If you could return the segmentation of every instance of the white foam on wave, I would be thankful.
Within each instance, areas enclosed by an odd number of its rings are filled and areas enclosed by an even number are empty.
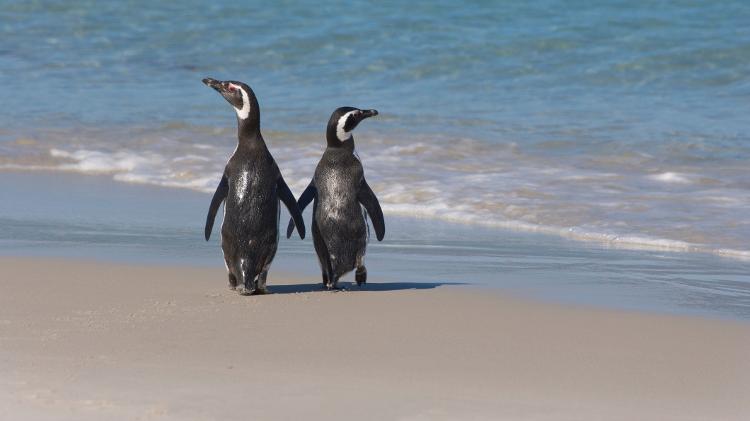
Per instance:
[[[50,154],[52,157],[69,159],[75,162],[68,164],[62,164],[61,167],[67,169],[72,169],[87,173],[103,173],[128,172],[135,172],[142,168],[159,166],[164,164],[166,160],[161,155],[150,153],[137,154],[130,152],[123,151],[110,153],[88,150],[78,150],[73,152],[69,152],[57,149],[51,149]]]
[[[169,159],[160,154],[151,152],[135,153],[127,151],[118,151],[110,153],[88,150],[79,150],[71,152],[58,149],[50,149],[50,155],[55,158],[64,159],[63,163],[51,169],[55,169],[92,174],[112,174],[115,181],[142,184],[149,184],[175,188],[186,188],[206,192],[212,192],[216,182],[215,177],[201,176],[203,171],[192,172],[187,168],[175,168],[174,164],[204,164],[212,160],[207,157],[196,155],[187,155]]]
[[[663,173],[650,175],[649,178],[653,180],[665,183],[684,184],[690,184],[691,180],[683,174],[678,173],[674,172],[665,172]]]
[[[683,241],[637,235],[621,235],[609,233],[610,234],[595,232],[582,231],[573,228],[568,229],[569,235],[563,235],[569,238],[579,240],[600,242],[601,243],[616,248],[636,250],[651,250],[681,252],[692,252],[711,251],[708,249],[704,249],[699,245],[693,244]]]
[[[750,250],[723,249],[719,249],[715,251],[715,254],[736,259],[750,261]]]
[[[595,159],[578,161],[525,154],[517,145],[494,145],[469,139],[433,138],[357,138],[357,148],[370,184],[376,192],[387,214],[440,220],[527,232],[543,233],[579,241],[594,242],[613,248],[711,253],[732,258],[750,259],[750,252],[742,247],[743,212],[738,210],[750,208],[750,192],[726,187],[745,185],[741,183],[700,184],[700,180],[708,171],[683,165],[680,171],[664,171],[657,160],[651,169],[642,160],[633,168],[612,167],[610,159],[598,166]],[[194,133],[179,139],[170,132],[123,138],[123,142],[103,141],[97,132],[90,138],[77,138],[73,145],[50,141],[45,158],[25,159],[30,165],[18,165],[12,160],[0,161],[0,168],[58,170],[95,174],[111,174],[116,181],[189,189],[210,193],[214,191],[227,158],[236,145],[227,132],[225,142],[212,145],[196,142]],[[309,135],[271,134],[267,136],[268,145],[292,191],[298,196],[307,186],[325,146],[322,139],[311,140]],[[647,180],[685,186],[678,189],[665,189],[651,182],[643,183],[645,171]],[[37,155],[45,143],[39,140],[32,152]],[[724,174],[707,174],[718,180]]]
[[[515,220],[500,219],[459,211],[446,206],[439,206],[435,207],[420,205],[401,205],[384,205],[385,212],[402,216],[428,218],[443,220],[448,222],[478,225],[515,231],[537,233],[557,236],[573,240],[598,243],[608,247],[631,250],[644,250],[682,252],[699,252],[723,255],[729,257],[750,258],[750,251],[732,250],[717,250],[697,244],[693,244],[683,241],[636,235],[623,235],[585,230],[578,227],[560,227],[541,225]]]

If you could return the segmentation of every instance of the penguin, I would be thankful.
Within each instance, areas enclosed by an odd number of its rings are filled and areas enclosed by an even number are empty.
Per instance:
[[[334,111],[329,120],[326,133],[327,147],[316,168],[313,179],[298,199],[298,205],[301,212],[313,200],[312,234],[314,246],[321,268],[323,284],[326,289],[337,289],[337,283],[340,277],[356,268],[355,279],[358,286],[366,284],[367,272],[364,261],[369,232],[366,220],[368,214],[372,222],[378,241],[382,241],[385,234],[385,227],[382,210],[376,196],[365,179],[362,164],[356,154],[352,130],[364,119],[378,115],[377,110],[363,110],[352,107],[341,107]],[[290,220],[287,231],[287,239],[292,235],[296,221]]]
[[[205,226],[205,240],[209,240],[218,208],[224,202],[224,215],[221,231],[221,244],[228,275],[230,288],[235,289],[242,295],[261,294],[266,292],[266,277],[277,250],[279,235],[280,199],[287,208],[302,239],[305,235],[305,228],[299,207],[266,145],[260,131],[260,115],[258,102],[252,89],[245,83],[234,81],[221,81],[206,77],[202,82],[222,95],[236,111],[238,126],[238,145],[226,164],[223,175],[210,203]]]

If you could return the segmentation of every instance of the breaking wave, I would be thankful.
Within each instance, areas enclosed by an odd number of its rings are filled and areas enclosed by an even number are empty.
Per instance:
[[[547,234],[619,248],[711,253],[735,259],[750,259],[745,239],[750,238],[750,184],[744,179],[745,169],[743,161],[697,162],[692,159],[665,165],[664,158],[634,151],[626,154],[600,152],[588,154],[549,155],[548,145],[520,146],[512,142],[488,142],[448,136],[419,136],[395,133],[387,137],[371,137],[364,130],[355,140],[369,181],[378,195],[386,213]],[[213,192],[227,159],[235,146],[233,130],[179,125],[150,130],[123,129],[120,134],[93,129],[49,132],[4,143],[0,156],[0,170],[51,170],[110,175],[117,181],[190,189],[208,193]],[[292,190],[298,194],[306,187],[325,145],[319,134],[265,132],[266,140]]]

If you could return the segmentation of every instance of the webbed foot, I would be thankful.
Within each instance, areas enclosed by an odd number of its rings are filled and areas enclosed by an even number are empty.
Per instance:
[[[236,287],[236,291],[237,291],[239,295],[248,296],[254,294],[256,291],[255,287],[254,289],[247,288],[245,285],[241,285]]]

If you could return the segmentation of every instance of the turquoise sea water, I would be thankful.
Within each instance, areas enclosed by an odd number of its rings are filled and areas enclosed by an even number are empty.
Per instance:
[[[332,109],[345,104],[378,109],[381,116],[358,129],[358,145],[369,175],[389,213],[542,232],[623,247],[695,251],[750,258],[750,186],[747,175],[750,152],[747,118],[750,102],[750,8],[748,1],[600,2],[548,1],[532,2],[345,2],[316,2],[315,6],[295,3],[181,2],[5,1],[0,9],[0,167],[110,173],[118,180],[211,191],[233,145],[234,116],[228,106],[199,80],[206,76],[247,81],[259,96],[266,139],[296,193],[304,188],[323,147],[323,129]]]
[[[595,2],[546,0],[535,2],[316,2],[314,6],[292,2],[185,2],[3,1],[0,8],[0,169],[104,174],[118,182],[149,184],[175,189],[175,195],[212,191],[235,144],[234,112],[218,95],[199,81],[206,76],[247,81],[259,97],[264,135],[283,173],[296,195],[306,186],[324,146],[324,127],[333,108],[347,105],[378,109],[381,115],[362,124],[354,135],[369,180],[390,218],[418,219],[432,228],[418,231],[433,250],[461,237],[461,247],[494,249],[487,261],[465,252],[465,259],[480,259],[486,274],[504,270],[502,263],[515,258],[510,230],[543,233],[518,248],[545,261],[544,244],[551,242],[567,250],[570,240],[582,244],[555,263],[568,267],[587,267],[601,249],[628,262],[616,271],[683,292],[702,288],[722,298],[728,281],[734,293],[748,287],[745,268],[750,257],[750,130],[750,3],[743,1],[619,1]],[[32,236],[44,216],[27,217],[8,211],[0,225],[6,241]],[[189,246],[165,233],[136,231],[114,235],[150,240],[163,250]],[[58,242],[68,241],[80,228],[72,216],[50,220]],[[655,267],[671,281],[642,274],[643,256],[659,260]],[[466,267],[457,264],[452,281],[470,281]],[[448,221],[453,228],[442,237],[425,234]],[[389,268],[408,271],[414,262]]]

